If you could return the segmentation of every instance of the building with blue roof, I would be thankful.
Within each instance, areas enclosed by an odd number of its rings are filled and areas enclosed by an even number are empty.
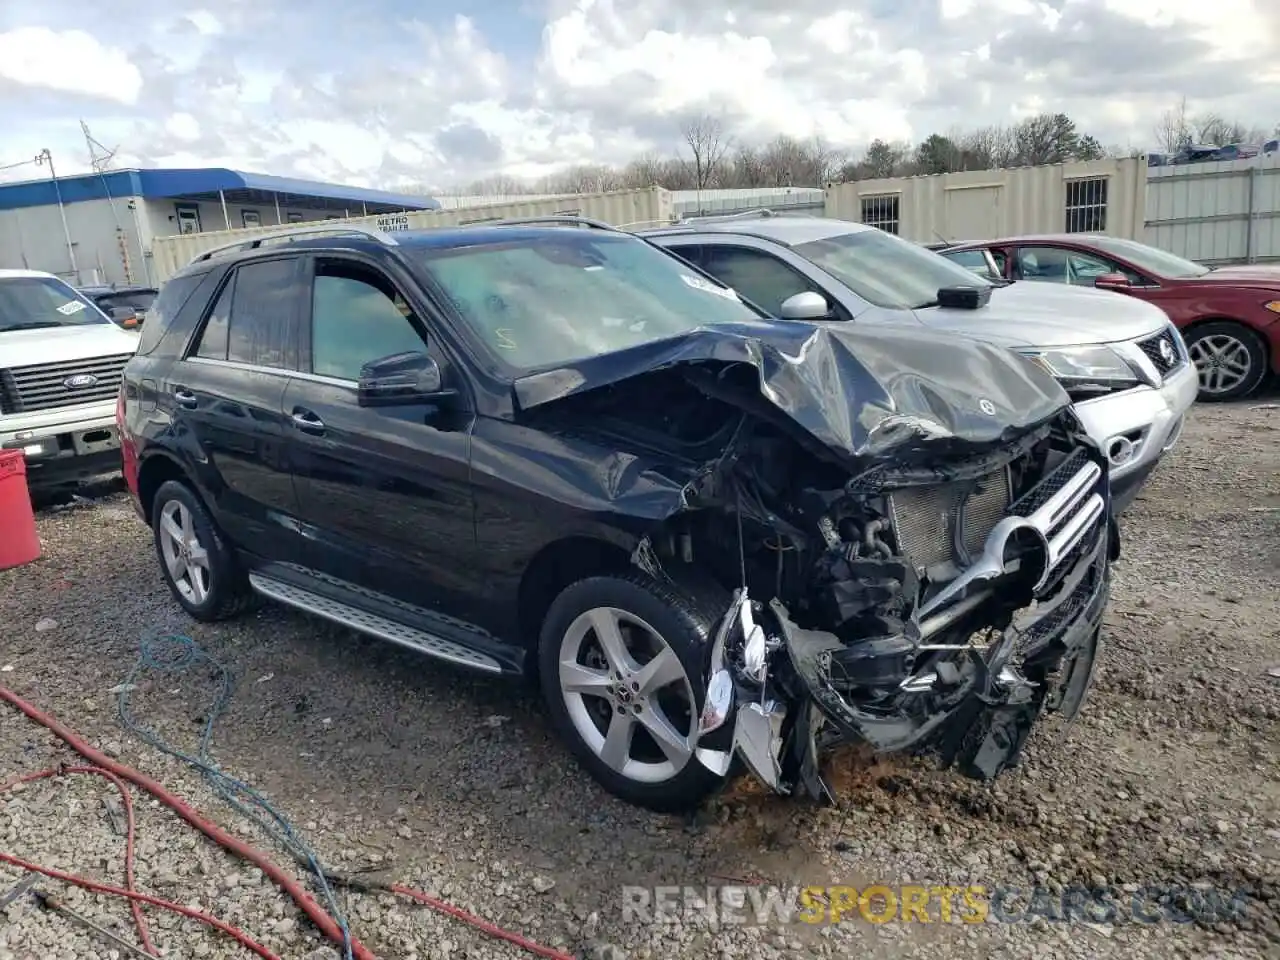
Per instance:
[[[214,168],[191,169],[136,169],[0,184],[0,268],[22,268],[49,271],[75,283],[155,283],[150,248],[155,237],[270,226],[347,217],[393,216],[415,211],[439,209],[440,203],[429,197]]]

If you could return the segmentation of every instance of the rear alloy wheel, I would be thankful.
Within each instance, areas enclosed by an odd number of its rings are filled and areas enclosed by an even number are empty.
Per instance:
[[[657,810],[669,811],[693,808],[723,781],[696,760],[694,751],[702,696],[698,688],[705,652],[716,617],[704,614],[693,600],[641,575],[592,577],[567,588],[553,604],[543,628],[540,655],[541,678],[552,719],[577,758],[607,790],[626,801]]]
[[[192,513],[181,501],[172,500],[163,505],[159,517],[158,538],[162,557],[172,586],[187,603],[198,606],[207,600],[210,592],[212,575],[209,566],[208,552],[201,542],[195,529]]]
[[[1266,376],[1267,368],[1266,352],[1260,338],[1248,328],[1231,321],[1215,321],[1196,328],[1187,335],[1188,353],[1198,372],[1200,386],[1198,400],[1211,402],[1241,399],[1253,392]]]
[[[156,493],[152,509],[152,524],[157,554],[166,580],[175,598],[190,615],[201,621],[217,621],[237,615],[250,607],[256,599],[234,554],[225,542],[196,494],[182,482],[170,481],[163,484]]]

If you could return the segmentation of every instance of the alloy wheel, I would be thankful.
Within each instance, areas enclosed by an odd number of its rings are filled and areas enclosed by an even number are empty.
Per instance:
[[[162,508],[159,525],[160,543],[164,561],[170,577],[180,594],[193,605],[203,604],[208,597],[212,586],[212,577],[208,552],[201,542],[195,529],[192,512],[178,500],[170,500]]]
[[[1204,393],[1219,394],[1230,392],[1248,379],[1252,372],[1252,358],[1247,345],[1231,334],[1216,333],[1201,337],[1188,345],[1188,353],[1198,372],[1200,388]]]
[[[673,778],[691,761],[697,718],[692,686],[680,658],[655,629],[634,615],[612,607],[597,607],[583,613],[571,623],[562,640],[559,655],[559,687],[571,721],[587,747],[611,769],[634,782],[659,783]]]

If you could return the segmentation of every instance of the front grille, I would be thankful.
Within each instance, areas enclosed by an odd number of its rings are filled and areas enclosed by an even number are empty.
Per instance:
[[[1167,328],[1161,333],[1138,342],[1138,346],[1162,376],[1177,368],[1183,361],[1182,353],[1176,337],[1172,329]]]
[[[10,368],[0,371],[0,400],[6,413],[29,412],[113,400],[119,392],[124,367],[133,354],[119,355]],[[76,378],[93,378],[90,383],[68,385],[67,381]]]
[[[1090,460],[1084,447],[1078,447],[1045,477],[1011,505],[1008,511],[1009,515],[1029,516],[1044,505],[1068,483]]]
[[[981,552],[987,536],[1002,517],[1010,504],[1011,488],[1008,468],[1003,468],[976,480],[894,491],[890,499],[892,519],[901,551],[918,570],[924,570],[945,563],[964,565]],[[962,547],[964,555],[956,548],[957,540]]]

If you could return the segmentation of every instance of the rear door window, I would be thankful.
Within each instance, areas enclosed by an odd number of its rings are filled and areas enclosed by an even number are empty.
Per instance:
[[[289,367],[287,344],[290,339],[297,302],[297,286],[298,260],[286,258],[248,264],[237,268],[232,303],[227,355],[229,361],[264,367],[285,368]]]
[[[280,258],[237,267],[221,290],[192,352],[195,357],[277,369],[293,369],[296,353],[294,334],[298,303],[299,260],[295,258]]]

